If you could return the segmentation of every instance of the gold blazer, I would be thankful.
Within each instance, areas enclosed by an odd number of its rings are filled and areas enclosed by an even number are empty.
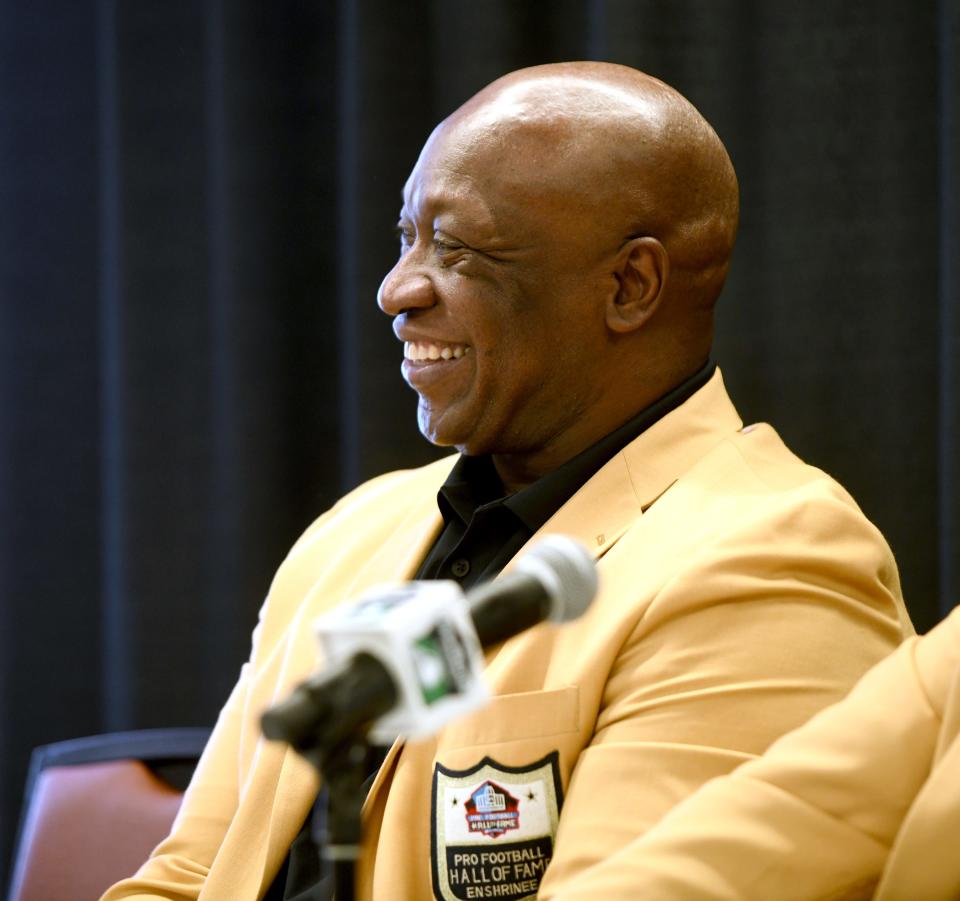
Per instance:
[[[859,676],[912,632],[900,595],[896,567],[885,541],[838,483],[796,458],[767,424],[743,428],[717,372],[708,384],[612,458],[540,530],[571,535],[593,550],[598,562],[601,590],[585,617],[565,626],[541,625],[506,642],[489,657],[486,676],[495,698],[486,706],[428,740],[395,745],[373,784],[366,807],[365,851],[357,872],[360,898],[392,899],[550,897],[645,832],[699,785],[764,752],[770,743],[846,693]],[[309,809],[319,785],[311,767],[286,747],[261,739],[258,715],[318,666],[311,624],[318,614],[380,582],[410,579],[442,525],[435,497],[452,464],[449,458],[418,470],[392,473],[363,484],[318,520],[295,545],[275,577],[254,634],[252,654],[217,724],[171,833],[134,877],[108,891],[104,899],[163,897],[247,901],[267,891]]]

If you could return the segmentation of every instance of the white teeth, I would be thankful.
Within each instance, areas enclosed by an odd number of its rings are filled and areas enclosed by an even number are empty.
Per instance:
[[[435,361],[444,360],[444,361],[461,359],[468,352],[468,347],[461,345],[448,345],[438,346],[432,343],[404,342],[404,357],[412,362]]]

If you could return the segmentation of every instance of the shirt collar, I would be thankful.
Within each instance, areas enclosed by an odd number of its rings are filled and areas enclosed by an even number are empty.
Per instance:
[[[502,484],[488,455],[474,457],[461,455],[438,493],[438,505],[446,523],[455,515],[467,524],[478,508],[491,503],[502,503],[522,521],[532,533],[537,531],[585,482],[619,451],[664,416],[684,402],[707,383],[716,369],[716,364],[709,360],[700,370],[616,429],[555,470],[514,494],[505,497]]]

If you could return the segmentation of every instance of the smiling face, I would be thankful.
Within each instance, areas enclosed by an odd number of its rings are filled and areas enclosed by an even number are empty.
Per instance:
[[[563,458],[567,444],[580,444],[579,434],[591,432],[590,418],[603,389],[602,364],[607,337],[602,305],[617,285],[607,265],[610,255],[589,208],[569,192],[560,192],[538,174],[537,143],[509,136],[491,143],[469,129],[441,126],[425,147],[405,187],[399,223],[401,256],[380,287],[379,304],[394,320],[394,331],[404,343],[403,376],[419,396],[418,418],[421,431],[432,443],[455,446],[468,454],[525,455],[554,450]]]
[[[404,377],[419,395],[419,427],[428,440],[472,454],[489,453],[508,491],[527,484],[596,442],[700,368],[708,357],[713,328],[713,306],[724,280],[736,230],[737,187],[732,165],[719,139],[699,113],[674,89],[637,71],[613,64],[584,62],[547,65],[511,73],[482,90],[434,131],[405,186],[399,222],[401,257],[381,285],[378,300],[405,346]]]

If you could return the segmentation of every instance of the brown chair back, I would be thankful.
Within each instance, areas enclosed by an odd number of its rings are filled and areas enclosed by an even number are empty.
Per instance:
[[[96,901],[109,885],[134,873],[169,830],[182,800],[182,792],[157,776],[142,760],[130,758],[141,755],[147,759],[197,757],[208,730],[150,730],[138,733],[121,733],[61,743],[36,750],[19,836],[9,901]],[[173,748],[163,740],[174,735],[180,744]],[[188,734],[193,747],[184,746],[184,734]],[[119,754],[121,759],[96,759]],[[75,759],[92,756],[90,763]],[[71,753],[57,754],[65,746]]]

